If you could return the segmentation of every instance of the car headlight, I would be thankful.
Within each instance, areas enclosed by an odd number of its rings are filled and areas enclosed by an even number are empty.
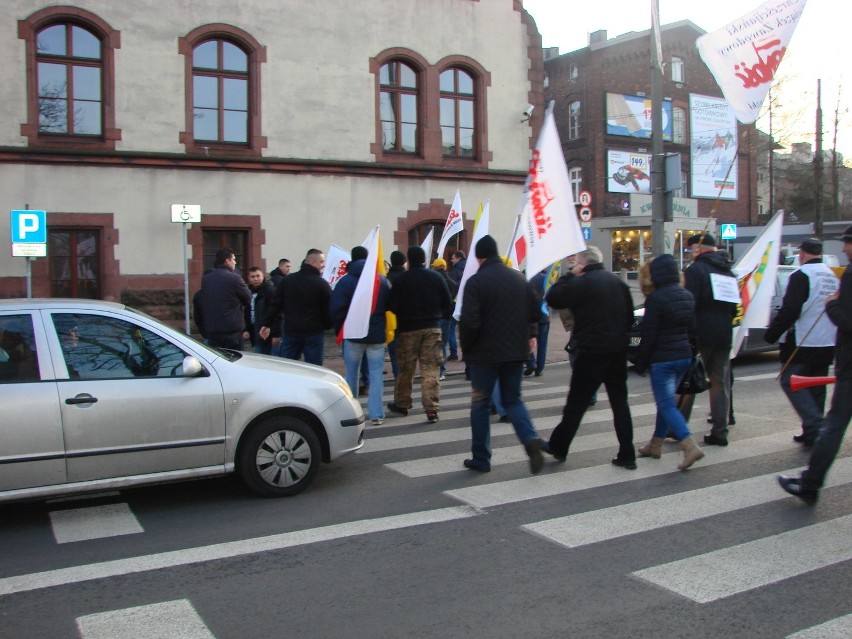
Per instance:
[[[351,389],[348,384],[345,380],[341,379],[338,386],[348,398],[353,399],[354,395]]]

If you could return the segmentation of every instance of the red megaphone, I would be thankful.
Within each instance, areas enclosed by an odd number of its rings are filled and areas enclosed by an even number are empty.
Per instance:
[[[835,376],[818,376],[814,377],[795,375],[791,375],[790,380],[790,387],[793,392],[809,387],[824,385],[833,383],[837,380]]]

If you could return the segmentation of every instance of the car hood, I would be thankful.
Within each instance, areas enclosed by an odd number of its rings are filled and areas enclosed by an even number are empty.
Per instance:
[[[338,374],[326,368],[276,356],[255,354],[244,352],[238,360],[226,363],[236,368],[250,369],[254,371],[267,371],[271,373],[287,374],[329,383],[336,384],[343,378]]]

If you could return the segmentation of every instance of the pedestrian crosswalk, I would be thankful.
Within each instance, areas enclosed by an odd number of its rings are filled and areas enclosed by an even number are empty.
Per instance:
[[[601,393],[598,405],[587,413],[565,465],[549,460],[543,473],[530,477],[525,453],[510,424],[492,423],[493,474],[472,476],[461,464],[469,454],[469,383],[456,376],[442,383],[441,422],[427,425],[420,409],[368,428],[359,458],[368,466],[384,468],[402,488],[419,483],[436,486],[436,507],[264,536],[0,578],[0,596],[206,562],[367,535],[391,534],[396,530],[435,526],[514,513],[516,531],[549,546],[547,552],[577,553],[599,544],[628,544],[661,530],[774,505],[778,508],[807,508],[780,490],[775,479],[777,473],[797,475],[806,459],[791,442],[791,428],[745,404],[738,406],[738,424],[728,447],[706,447],[706,457],[684,474],[676,469],[681,454],[674,444],[666,443],[661,460],[642,459],[636,472],[613,467],[608,461],[617,446],[605,393]],[[764,534],[757,528],[742,540],[668,562],[663,554],[653,565],[631,566],[624,574],[639,585],[705,606],[818,571],[852,563],[852,513],[840,507],[777,534]],[[189,599],[79,616],[76,622],[82,639],[116,636],[143,636],[133,631],[168,618],[184,618],[188,637],[215,637]],[[67,544],[109,536],[146,533],[128,503],[57,509],[49,514],[56,544]],[[566,387],[525,379],[523,396],[543,437],[559,422]],[[553,516],[560,507],[555,498],[593,490],[621,490],[644,483],[654,488],[639,500],[613,499],[607,507],[575,512],[573,507]],[[852,600],[848,612],[787,635],[795,639],[852,636]],[[656,409],[649,389],[630,396],[637,444],[651,435]],[[852,457],[839,457],[831,470],[824,494],[848,494],[852,483]],[[708,485],[685,481],[724,468],[735,468],[742,477]],[[770,384],[774,375],[756,375],[736,380],[740,396],[746,394],[748,384]],[[529,505],[547,501],[549,516],[537,516]],[[757,459],[761,470],[751,477],[741,471]],[[702,416],[708,399],[699,397],[694,414]],[[392,401],[392,389],[386,386],[384,402]]]

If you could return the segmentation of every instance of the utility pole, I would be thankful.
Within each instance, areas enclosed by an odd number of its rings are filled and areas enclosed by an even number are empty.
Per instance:
[[[822,126],[821,92],[821,80],[817,79],[817,86],[816,134],[815,154],[813,164],[814,171],[815,205],[814,232],[817,237],[823,238],[823,184],[824,180],[823,175]]]
[[[651,95],[652,117],[652,163],[651,167],[652,187],[652,212],[651,219],[652,251],[655,256],[659,256],[665,252],[664,224],[666,217],[665,176],[665,159],[663,147],[662,114],[662,61],[659,22],[659,0],[653,0],[652,9],[651,50]]]

